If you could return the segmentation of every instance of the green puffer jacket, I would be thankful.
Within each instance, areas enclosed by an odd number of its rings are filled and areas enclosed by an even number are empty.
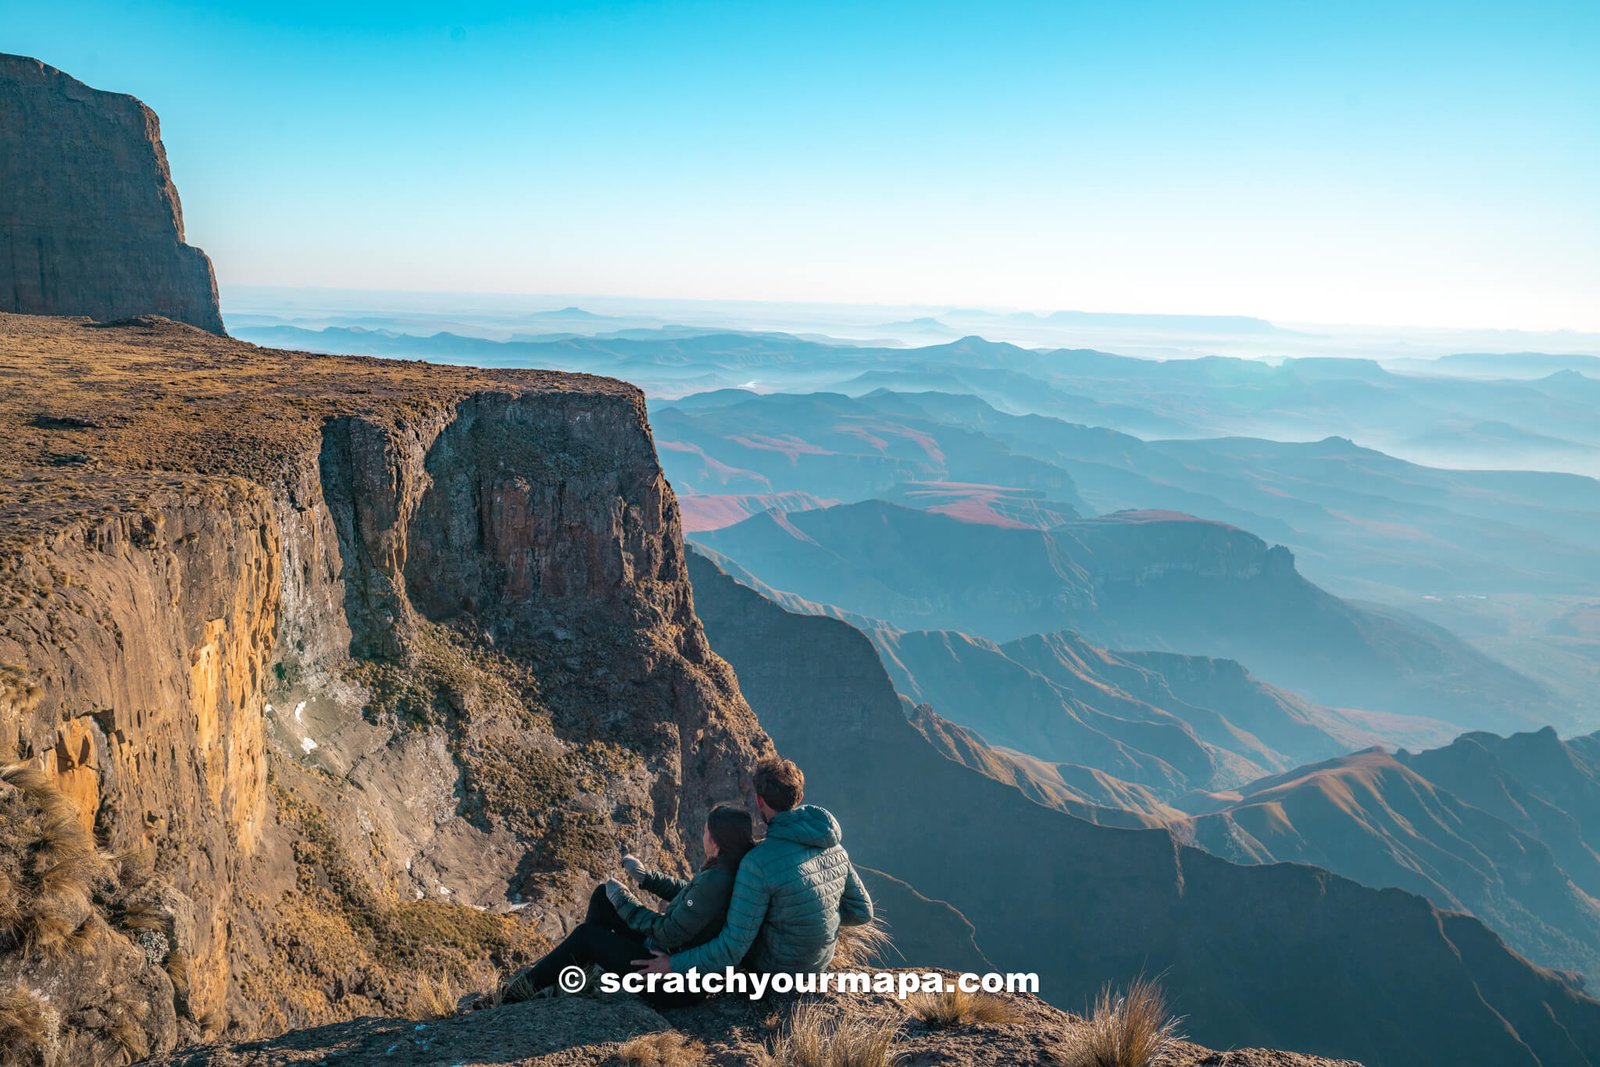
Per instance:
[[[873,920],[872,902],[841,844],[841,830],[833,815],[819,807],[808,805],[772,816],[765,839],[745,856],[739,868],[723,929],[715,939],[697,947],[671,954],[671,967],[681,973],[697,967],[702,973],[718,972],[736,964],[753,971],[806,973],[824,970],[833,957],[840,925],[863,925]]]
[[[701,871],[691,880],[686,881],[658,872],[642,872],[639,877],[639,887],[668,902],[668,907],[659,912],[645,905],[624,888],[615,908],[630,928],[647,936],[649,946],[671,952],[702,944],[717,935],[722,928],[734,884],[734,877],[721,866],[714,865]]]

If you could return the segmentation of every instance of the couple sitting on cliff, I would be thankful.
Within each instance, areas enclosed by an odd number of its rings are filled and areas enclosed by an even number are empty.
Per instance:
[[[621,863],[642,889],[666,902],[660,911],[646,905],[615,879],[605,882],[592,893],[585,920],[553,950],[506,985],[505,999],[519,1001],[554,985],[565,967],[597,965],[611,973],[721,972],[728,967],[769,974],[819,972],[831,963],[841,926],[864,925],[873,919],[872,902],[840,842],[840,826],[826,809],[803,803],[804,776],[792,761],[771,758],[758,764],[753,775],[758,808],[768,830],[758,842],[751,814],[741,806],[719,805],[710,812],[702,839],[707,861],[691,881],[646,870],[637,858],[627,855]],[[647,998],[663,1006],[698,998],[660,993]]]

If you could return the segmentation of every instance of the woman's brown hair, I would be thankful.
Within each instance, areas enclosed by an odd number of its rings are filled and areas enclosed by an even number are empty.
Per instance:
[[[750,812],[744,807],[730,804],[719,804],[708,814],[707,827],[711,837],[718,847],[716,858],[707,861],[707,867],[714,864],[722,867],[731,874],[736,872],[744,856],[755,845],[754,820]]]

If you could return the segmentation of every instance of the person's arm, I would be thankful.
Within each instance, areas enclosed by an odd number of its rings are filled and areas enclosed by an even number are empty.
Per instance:
[[[688,884],[663,912],[657,912],[643,905],[629,895],[616,904],[619,914],[631,929],[647,936],[661,949],[670,952],[689,944],[706,931],[711,924],[724,915],[729,899],[731,880],[723,871],[704,872]]]
[[[696,967],[703,973],[717,972],[739,963],[750,949],[766,917],[772,890],[755,850],[744,858],[737,875],[724,925],[718,936],[707,943],[671,954],[669,963],[671,971],[684,972]]]
[[[839,905],[841,926],[859,926],[871,923],[874,916],[873,904],[864,884],[852,863],[848,869],[847,881]]]
[[[689,885],[689,881],[671,876],[659,871],[643,870],[638,875],[638,882],[641,889],[665,901],[672,901],[685,888]]]

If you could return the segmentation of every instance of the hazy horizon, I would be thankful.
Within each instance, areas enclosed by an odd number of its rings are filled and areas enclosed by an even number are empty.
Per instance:
[[[1600,332],[1457,328],[1437,325],[1283,321],[1243,312],[1188,314],[1168,311],[1132,312],[1115,308],[1054,307],[693,299],[589,293],[484,292],[226,284],[221,287],[222,310],[229,321],[250,324],[349,325],[360,316],[438,325],[439,330],[500,339],[525,335],[530,324],[571,307],[597,316],[592,332],[647,325],[812,334],[851,343],[882,341],[915,348],[971,335],[1038,348],[1097,347],[1146,358],[1192,358],[1210,354],[1258,358],[1345,355],[1382,359],[1423,359],[1462,352],[1547,353],[1558,355],[1600,355]],[[551,324],[551,332],[591,332],[575,322]],[[1232,322],[1261,324],[1259,331],[1229,329]]]

